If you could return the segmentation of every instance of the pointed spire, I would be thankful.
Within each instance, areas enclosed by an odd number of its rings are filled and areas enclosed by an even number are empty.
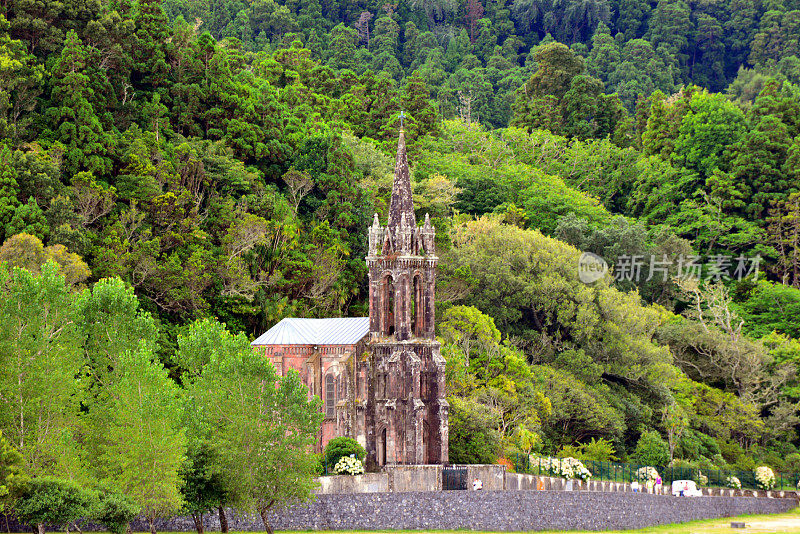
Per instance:
[[[373,227],[375,228],[379,228],[380,226],[379,218],[377,213],[378,212],[374,213]]]
[[[412,193],[404,133],[401,128],[399,136],[396,162],[393,187],[389,209],[388,226],[393,227],[400,224],[401,216],[405,214],[405,221],[409,226],[416,227],[416,220],[414,214]]]

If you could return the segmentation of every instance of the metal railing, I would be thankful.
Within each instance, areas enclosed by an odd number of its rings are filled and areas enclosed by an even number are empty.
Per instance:
[[[676,480],[693,480],[701,486],[708,487],[730,487],[727,481],[731,476],[739,479],[742,488],[753,489],[761,489],[756,482],[754,471],[744,471],[717,469],[705,469],[663,466],[654,466],[662,480],[663,485],[667,486]],[[638,464],[629,464],[609,462],[602,462],[587,460],[582,463],[592,474],[591,480],[629,483],[638,478],[640,483],[645,484],[639,475],[639,469],[647,466]],[[549,468],[552,462],[561,460],[541,457],[531,458],[525,455],[516,455],[514,463],[516,472],[545,476],[555,476]],[[785,473],[775,472],[775,490],[796,490],[800,481],[800,473]]]

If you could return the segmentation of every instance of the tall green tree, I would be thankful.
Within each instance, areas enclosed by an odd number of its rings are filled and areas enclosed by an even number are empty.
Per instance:
[[[0,301],[0,403],[0,427],[11,443],[24,457],[27,471],[34,476],[54,475],[81,480],[84,467],[78,446],[77,434],[82,385],[76,378],[81,365],[80,343],[81,335],[75,324],[73,298],[56,263],[47,262],[38,275],[17,267],[12,268],[0,262],[0,285],[3,297]]]
[[[310,451],[322,422],[321,404],[318,398],[309,399],[307,390],[294,371],[278,378],[273,365],[253,351],[244,335],[231,335],[220,323],[204,320],[192,325],[188,333],[179,339],[179,359],[190,371],[187,378],[189,398],[199,406],[214,431],[208,441],[219,459],[217,468],[224,478],[233,502],[243,509],[258,511],[268,532],[273,532],[268,516],[272,511],[310,498],[317,461]]]
[[[91,103],[92,95],[91,81],[86,72],[87,66],[87,53],[76,32],[70,31],[67,35],[64,47],[53,69],[52,105],[47,111],[53,133],[54,140],[61,142],[65,147],[65,171],[70,175],[84,170],[101,174],[110,171],[111,163],[107,156],[111,141],[110,136],[105,132]]]

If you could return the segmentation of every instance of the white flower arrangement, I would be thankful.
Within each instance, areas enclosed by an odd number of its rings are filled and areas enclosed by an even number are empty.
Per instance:
[[[654,467],[649,466],[645,466],[638,469],[635,474],[636,479],[641,483],[647,485],[651,483],[655,484],[655,482],[659,475],[657,471]]]
[[[775,485],[775,475],[773,471],[770,467],[766,466],[762,466],[755,469],[755,479],[759,487],[765,490],[771,490]]]
[[[531,457],[531,463],[539,465],[540,469],[544,470],[553,476],[586,481],[591,478],[592,474],[583,464],[580,460],[570,457],[564,458],[542,457]]]
[[[727,487],[735,489],[741,489],[741,482],[739,478],[734,476],[730,476],[728,477],[727,477],[725,482]]]
[[[334,472],[338,474],[353,475],[357,475],[364,474],[365,471],[362,462],[353,455],[346,457],[342,457],[339,459],[334,467]]]
[[[698,481],[697,479],[698,484],[702,486],[706,486],[708,483],[708,477],[702,474],[702,472],[698,470]]]

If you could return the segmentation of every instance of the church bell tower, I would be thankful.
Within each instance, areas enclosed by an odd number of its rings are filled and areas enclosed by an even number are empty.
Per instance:
[[[423,225],[418,226],[415,217],[404,133],[401,126],[398,144],[393,187],[386,226],[381,226],[377,213],[368,233],[369,245],[366,261],[369,270],[370,328],[368,349],[371,366],[366,409],[366,446],[368,467],[403,464],[439,464],[448,462],[448,405],[445,399],[445,361],[440,353],[440,345],[435,337],[435,289],[437,258],[434,245],[435,229],[426,213]]]

